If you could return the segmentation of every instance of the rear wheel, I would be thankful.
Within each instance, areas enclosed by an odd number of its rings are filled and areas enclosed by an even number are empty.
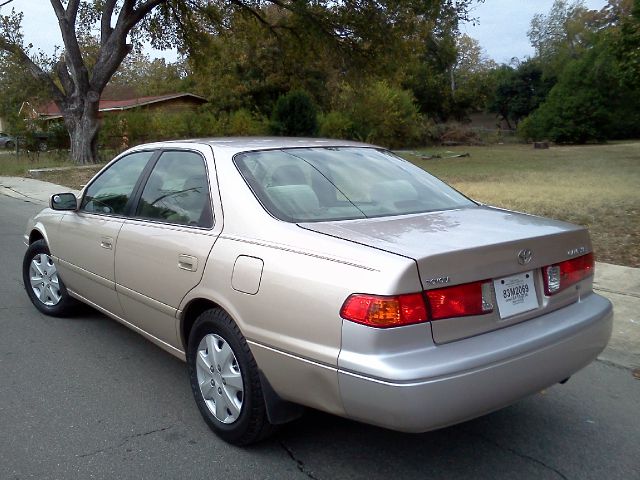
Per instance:
[[[23,260],[23,282],[28,295],[31,301],[38,310],[45,314],[53,316],[65,316],[71,313],[77,303],[74,299],[70,297],[66,288],[58,274],[57,268],[52,259],[48,246],[44,240],[38,240],[29,245]]]
[[[14,149],[15,147],[15,143],[12,141],[8,141],[7,143],[6,141],[5,147],[8,149]]]
[[[247,445],[259,441],[272,432],[273,427],[268,421],[256,362],[243,336],[236,325],[225,311],[218,309],[211,309],[201,314],[196,321],[190,334],[187,352],[187,360],[192,390],[197,405],[204,419],[214,432],[227,442],[238,445]]]

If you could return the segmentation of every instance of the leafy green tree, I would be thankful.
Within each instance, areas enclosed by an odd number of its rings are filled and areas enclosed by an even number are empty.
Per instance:
[[[146,96],[159,95],[184,91],[190,91],[194,86],[189,77],[190,72],[185,61],[181,59],[175,62],[169,62],[161,58],[152,59],[142,52],[132,52],[122,63],[109,82],[108,86],[111,91],[130,88],[134,88],[136,96]]]
[[[567,56],[560,49],[550,61],[558,67],[558,80],[546,99],[521,125],[519,130],[523,137],[535,139],[544,138],[563,143],[581,143],[618,138],[628,138],[640,135],[640,84],[638,80],[640,56],[640,33],[639,21],[640,9],[638,0],[610,0],[609,4],[599,12],[585,11],[568,17],[575,25],[574,30],[583,32],[580,38],[580,47],[573,56]],[[537,60],[543,64],[547,59],[541,54]],[[565,24],[564,31],[569,31]]]
[[[305,91],[299,90],[290,92],[278,98],[273,111],[271,126],[272,133],[285,136],[312,136],[316,134],[318,128],[317,121],[317,110],[310,96]]]
[[[614,37],[614,43],[613,48],[620,65],[620,72],[624,85],[630,88],[640,89],[640,0],[628,0],[622,1],[612,8],[612,14],[622,19],[620,29]]]
[[[291,90],[302,89],[310,93],[321,111],[331,110],[335,93],[343,82],[354,85],[374,79],[384,80],[412,91],[422,111],[440,119],[450,116],[451,92],[447,93],[450,83],[450,70],[456,59],[456,45],[455,38],[462,2],[439,2],[405,2],[351,2],[338,12],[338,42],[328,39],[325,31],[312,30],[300,34],[305,25],[299,17],[272,6],[259,9],[260,19],[246,12],[237,12],[230,18],[229,29],[201,38],[201,45],[189,60],[198,90],[203,91],[213,110],[232,111],[239,108],[248,108],[263,114],[270,114],[278,97]],[[269,23],[271,28],[265,29],[262,21]]]
[[[451,82],[451,113],[454,118],[459,121],[465,120],[469,113],[481,111],[485,108],[489,100],[489,96],[493,86],[491,72],[497,68],[497,64],[486,56],[478,41],[465,34],[457,38],[456,45],[456,60],[450,70]]]
[[[521,135],[534,139],[546,138],[559,143],[585,143],[591,141],[603,141],[609,139],[634,137],[640,135],[640,91],[628,87],[624,85],[619,64],[611,51],[612,46],[607,36],[603,34],[601,40],[579,59],[573,61],[566,67],[544,103],[521,126]]]
[[[544,68],[545,75],[555,79],[562,71],[567,62],[579,57],[589,44],[592,32],[591,13],[584,7],[584,0],[555,0],[553,5],[548,14],[538,14],[533,17],[528,35],[531,43],[536,52],[536,57]]]
[[[544,78],[542,69],[536,60],[528,60],[514,68],[504,65],[493,72],[496,86],[493,95],[489,100],[488,109],[502,118],[510,128],[517,127],[520,121],[526,117],[538,107],[545,99],[552,85],[548,80]]]

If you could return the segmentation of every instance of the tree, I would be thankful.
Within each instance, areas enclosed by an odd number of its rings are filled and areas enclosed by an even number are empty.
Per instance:
[[[591,38],[588,46],[580,56],[567,62],[560,74],[557,82],[544,102],[521,126],[520,133],[527,138],[537,139],[544,138],[563,143],[581,143],[611,139],[630,138],[640,136],[640,83],[638,79],[639,39],[640,19],[631,15],[631,2],[623,0],[611,2],[597,17],[600,28]],[[640,2],[636,0],[636,7]]]
[[[613,17],[621,18],[621,26],[614,38],[614,50],[616,57],[619,61],[620,65],[622,80],[625,85],[631,88],[640,89],[640,0],[621,0],[619,3],[611,5],[611,13]]]
[[[497,64],[492,60],[488,58],[478,41],[465,34],[457,38],[456,45],[456,59],[450,70],[451,82],[451,114],[458,120],[465,120],[470,112],[482,111],[486,107],[492,87],[492,79],[491,72],[497,68]]]
[[[11,25],[14,31],[4,28],[0,33],[0,49],[10,53],[37,78],[47,86],[48,92],[60,109],[70,135],[72,152],[75,161],[80,164],[93,163],[97,155],[98,106],[101,93],[123,60],[133,47],[127,40],[133,29],[159,5],[164,2],[160,0],[149,0],[142,2],[127,0],[118,8],[116,0],[101,1],[102,13],[100,24],[100,43],[95,62],[90,69],[85,62],[79,39],[78,14],[82,5],[87,13],[91,6],[79,0],[69,0],[64,6],[61,0],[51,0],[51,4],[58,21],[64,44],[64,54],[53,66],[51,71],[47,72],[45,67],[32,59],[23,43],[22,35],[18,35],[21,17],[12,12],[12,16],[3,25]],[[115,27],[111,24],[115,16]]]
[[[298,90],[279,97],[275,105],[272,116],[271,129],[274,134],[286,136],[313,136],[317,131],[317,111],[310,96],[304,90]]]
[[[303,31],[317,31],[334,40],[339,47],[371,52],[385,47],[389,37],[389,32],[398,31],[411,35],[416,29],[407,29],[426,18],[432,21],[443,17],[456,23],[459,18],[466,18],[468,7],[472,0],[358,0],[340,1],[328,0],[67,0],[50,0],[58,21],[64,44],[63,55],[55,61],[50,70],[32,59],[20,36],[20,18],[14,14],[7,19],[13,28],[0,30],[0,49],[11,53],[37,78],[46,84],[50,95],[60,109],[71,138],[72,156],[77,163],[92,163],[96,158],[98,124],[98,103],[102,92],[125,58],[144,37],[149,38],[154,46],[165,48],[175,44],[186,53],[204,30],[215,35],[225,30],[232,15],[239,11],[247,12],[265,26],[275,31],[275,27],[261,14],[260,7],[271,4],[296,16]],[[99,44],[92,63],[88,63],[83,55],[81,41],[83,35],[89,35],[94,25],[98,31]]]
[[[503,65],[494,71],[496,87],[492,97],[489,101],[488,107],[489,111],[498,114],[507,124],[511,128],[517,127],[520,121],[536,109],[543,102],[552,86],[551,82],[543,77],[543,71],[537,60],[528,60],[519,64],[515,69],[509,66]]]

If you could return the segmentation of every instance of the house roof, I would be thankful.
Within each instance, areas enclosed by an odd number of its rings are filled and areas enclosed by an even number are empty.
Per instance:
[[[190,98],[205,104],[207,100],[204,97],[190,93],[175,93],[166,95],[140,97],[120,100],[99,100],[99,112],[120,111],[138,107],[167,101],[185,97]],[[28,105],[32,110],[35,116],[46,119],[62,117],[61,111],[54,102],[49,102],[45,104],[33,106],[29,104]],[[20,110],[22,111],[25,107],[24,103]]]

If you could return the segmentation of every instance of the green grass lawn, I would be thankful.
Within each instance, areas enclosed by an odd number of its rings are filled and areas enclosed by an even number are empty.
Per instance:
[[[468,158],[421,159],[416,155],[403,153],[404,157],[445,181],[475,200],[506,208],[568,221],[586,226],[590,229],[597,260],[622,265],[640,267],[640,142],[621,142],[603,145],[551,147],[547,150],[536,150],[530,145],[499,145],[480,147],[459,147],[446,149],[424,149],[421,153],[446,155],[464,153],[471,154]]]

